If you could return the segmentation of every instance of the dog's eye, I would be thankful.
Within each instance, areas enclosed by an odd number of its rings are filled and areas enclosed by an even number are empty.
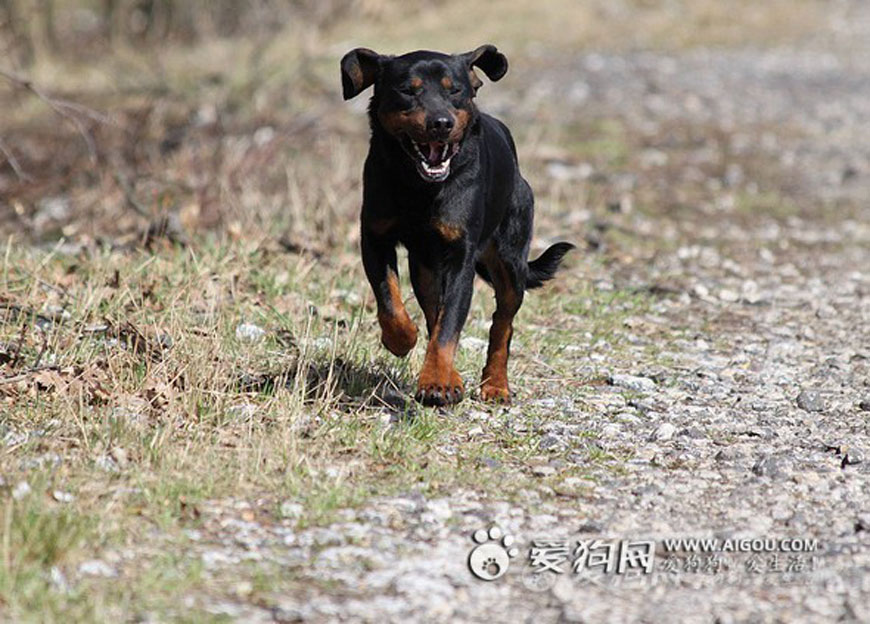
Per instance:
[[[450,89],[449,94],[453,96],[457,96],[462,94],[463,90],[462,89],[457,87],[454,87]]]
[[[416,95],[418,90],[412,87],[404,87],[399,89],[399,93],[406,96],[412,97]]]

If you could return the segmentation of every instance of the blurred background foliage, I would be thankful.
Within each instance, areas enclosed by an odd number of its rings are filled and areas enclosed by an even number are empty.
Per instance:
[[[367,128],[362,116],[366,97],[347,105],[340,98],[337,61],[345,51],[360,44],[391,54],[422,47],[460,53],[485,42],[495,42],[512,60],[510,79],[480,93],[485,106],[511,99],[524,105],[494,107],[510,124],[528,110],[532,122],[517,129],[521,147],[562,154],[577,147],[576,156],[629,167],[631,162],[607,154],[629,154],[630,137],[602,131],[580,111],[564,111],[557,102],[523,91],[524,82],[549,71],[557,82],[578,79],[564,70],[581,51],[682,50],[700,46],[768,45],[796,41],[812,30],[825,3],[818,0],[627,0],[549,1],[499,0],[485,3],[433,0],[0,0],[0,236],[30,242],[129,245],[161,239],[181,244],[196,232],[217,232],[233,236],[270,231],[326,247],[353,243],[359,196],[359,172],[365,152]],[[593,145],[572,135],[578,127],[606,148],[589,153]]]

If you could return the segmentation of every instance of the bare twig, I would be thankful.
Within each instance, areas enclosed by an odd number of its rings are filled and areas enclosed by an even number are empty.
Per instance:
[[[33,364],[31,367],[31,371],[39,368],[42,358],[48,346],[49,340],[49,333],[45,332],[43,335],[43,341],[41,347]]]
[[[62,369],[57,365],[46,365],[30,369],[23,373],[9,377],[0,377],[0,386],[15,383],[26,380],[31,376],[38,373],[49,370],[58,371]]]
[[[132,186],[127,178],[117,170],[112,174],[115,180],[121,190],[128,205],[130,207],[141,216],[150,220],[151,216],[150,212],[137,200]]]
[[[0,151],[21,182],[28,182],[32,181],[32,178],[26,174],[18,161],[3,139],[4,138],[0,137]]]
[[[30,92],[45,103],[59,116],[74,126],[86,143],[92,164],[97,162],[97,150],[93,135],[83,122],[83,117],[99,123],[111,123],[106,115],[77,103],[52,97],[43,92],[40,88],[36,87],[31,80],[19,76],[4,69],[0,69],[0,77],[4,78],[17,87]],[[11,165],[15,168],[7,153],[3,150]]]
[[[19,338],[16,348],[15,354],[11,361],[11,368],[13,369],[17,367],[19,360],[20,362],[22,348],[26,334],[28,328],[25,322],[21,327]]]
[[[20,316],[29,316],[41,321],[48,323],[54,323],[63,321],[62,315],[58,314],[49,315],[37,312],[33,309],[6,302],[0,302],[0,310],[8,310]]]

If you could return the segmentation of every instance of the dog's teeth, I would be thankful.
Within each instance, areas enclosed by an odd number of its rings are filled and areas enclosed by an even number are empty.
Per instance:
[[[448,150],[450,146],[448,145],[450,144],[445,143],[442,151],[442,155],[441,156],[442,160],[446,159]]]

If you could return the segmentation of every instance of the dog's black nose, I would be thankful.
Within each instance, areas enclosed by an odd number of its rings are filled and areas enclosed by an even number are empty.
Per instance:
[[[442,114],[429,117],[427,120],[427,130],[430,134],[442,137],[446,136],[454,127],[454,120],[450,115]]]

